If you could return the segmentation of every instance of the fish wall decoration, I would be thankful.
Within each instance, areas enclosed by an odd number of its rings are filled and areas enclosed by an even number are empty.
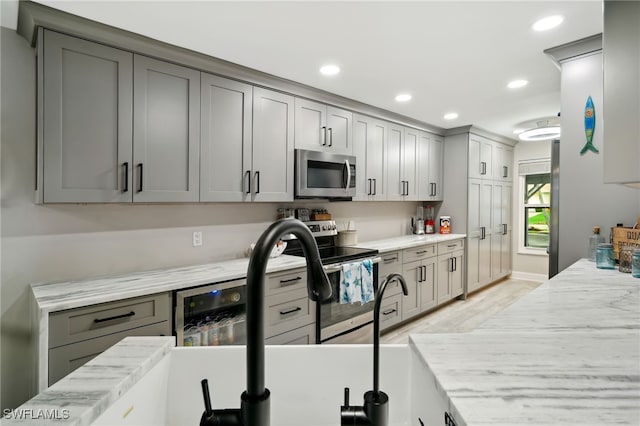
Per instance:
[[[599,153],[599,151],[593,144],[593,136],[595,128],[595,124],[596,120],[595,115],[595,110],[593,102],[591,96],[589,96],[586,102],[584,114],[584,126],[585,130],[586,142],[580,152],[581,155],[585,154],[587,151],[591,151],[595,153]]]

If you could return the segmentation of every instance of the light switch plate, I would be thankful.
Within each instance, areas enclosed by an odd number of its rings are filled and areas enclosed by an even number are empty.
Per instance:
[[[192,244],[193,242],[193,247],[197,247],[202,246],[203,242],[202,236],[202,232],[200,231],[194,231],[193,233]]]

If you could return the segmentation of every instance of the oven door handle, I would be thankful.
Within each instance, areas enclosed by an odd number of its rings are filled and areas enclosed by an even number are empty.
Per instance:
[[[344,262],[340,263],[327,265],[324,265],[323,268],[326,273],[330,273],[337,272],[342,270],[342,266],[352,262]],[[373,264],[381,263],[382,259],[380,256],[371,259],[371,260]],[[357,261],[358,260],[354,260],[353,262]]]

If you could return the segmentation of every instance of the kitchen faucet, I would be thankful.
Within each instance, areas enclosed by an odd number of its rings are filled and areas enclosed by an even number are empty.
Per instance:
[[[341,426],[354,425],[388,426],[388,403],[389,399],[387,394],[379,390],[379,349],[380,327],[380,311],[383,295],[389,282],[394,280],[398,280],[406,297],[408,294],[408,289],[404,277],[398,273],[391,273],[384,278],[375,295],[374,316],[373,366],[373,389],[364,393],[364,406],[349,406],[349,388],[344,388],[344,404],[341,408]]]
[[[323,267],[316,241],[308,227],[301,221],[293,218],[276,221],[261,235],[252,252],[249,263],[247,275],[246,329],[247,339],[246,351],[247,373],[247,390],[241,394],[241,409],[212,410],[207,380],[203,379],[201,383],[205,405],[205,411],[201,418],[200,426],[270,426],[270,392],[265,386],[265,374],[264,357],[265,353],[264,334],[264,280],[267,264],[272,248],[284,234],[293,234],[299,239],[306,259],[308,296],[313,301],[324,301],[331,297],[332,292],[330,283]]]

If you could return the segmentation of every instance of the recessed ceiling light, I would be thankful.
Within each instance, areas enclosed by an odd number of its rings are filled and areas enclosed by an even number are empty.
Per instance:
[[[564,17],[560,15],[554,15],[547,17],[543,18],[535,22],[532,27],[534,31],[545,31],[554,28],[562,23],[564,19]]]
[[[540,127],[528,130],[521,132],[518,136],[520,140],[525,141],[539,141],[548,140],[552,139],[559,138],[561,134],[561,130],[560,126],[550,126],[546,127]]]
[[[325,65],[320,68],[320,72],[324,75],[335,75],[339,73],[340,72],[340,68],[336,65]]]
[[[521,79],[519,80],[514,80],[508,83],[507,87],[511,89],[520,88],[525,86],[529,83],[527,82],[529,81]]]
[[[458,113],[455,112],[451,112],[444,115],[444,119],[449,120],[453,120],[458,118]]]
[[[411,94],[405,93],[401,93],[403,94],[398,94],[395,98],[396,101],[401,102],[406,102],[412,99],[412,98]]]

